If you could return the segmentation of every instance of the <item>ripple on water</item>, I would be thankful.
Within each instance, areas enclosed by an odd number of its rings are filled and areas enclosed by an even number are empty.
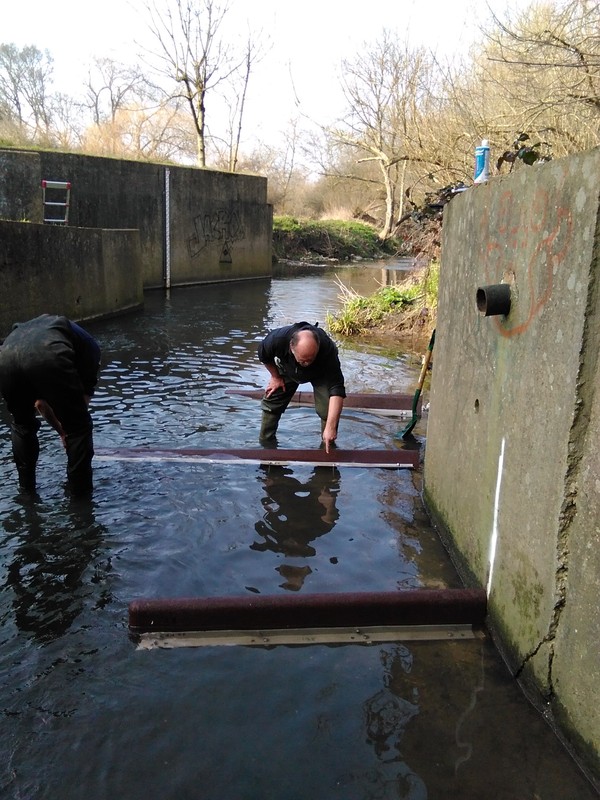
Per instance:
[[[137,652],[127,632],[127,605],[133,598],[337,592],[452,584],[459,581],[420,505],[411,471],[214,464],[96,461],[93,502],[75,504],[63,494],[65,459],[54,432],[42,428],[38,498],[25,498],[17,494],[8,435],[0,438],[0,502],[3,512],[0,540],[0,671],[0,706],[6,718],[0,783],[8,797],[79,797],[83,785],[87,800],[197,797],[209,800],[236,797],[358,800],[418,792],[433,797],[488,797],[490,785],[504,787],[514,795],[588,799],[586,785],[560,753],[547,725],[533,714],[487,642],[257,648],[216,647],[171,651]],[[226,394],[229,389],[264,387],[267,375],[256,359],[256,345],[271,326],[302,319],[322,322],[339,303],[335,272],[323,270],[299,278],[207,287],[147,295],[144,312],[88,325],[102,345],[104,366],[93,406],[96,447],[255,447],[260,413],[258,401]],[[350,391],[409,391],[419,371],[398,354],[343,343],[341,354]],[[339,445],[349,449],[395,448],[399,421],[347,409],[340,425]],[[278,434],[280,447],[318,447],[321,427],[313,410],[296,408],[284,414]],[[378,270],[363,274],[343,269],[343,281],[356,285],[382,277]],[[466,737],[471,748],[468,763],[461,742]]]

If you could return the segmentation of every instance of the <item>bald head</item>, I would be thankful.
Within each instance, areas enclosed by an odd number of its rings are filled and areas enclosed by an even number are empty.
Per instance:
[[[311,366],[317,356],[319,349],[319,340],[317,335],[311,330],[300,330],[295,333],[290,342],[290,349],[294,358],[299,365],[303,367]]]

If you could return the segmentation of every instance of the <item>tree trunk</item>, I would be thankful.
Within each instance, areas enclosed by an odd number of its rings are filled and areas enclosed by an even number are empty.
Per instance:
[[[394,224],[395,202],[395,187],[391,175],[391,166],[383,162],[380,162],[386,197],[386,208],[384,225],[378,235],[381,240],[387,239],[391,234]]]
[[[197,166],[204,169],[206,166],[206,152],[205,129],[205,119],[204,98],[202,94],[197,110]]]

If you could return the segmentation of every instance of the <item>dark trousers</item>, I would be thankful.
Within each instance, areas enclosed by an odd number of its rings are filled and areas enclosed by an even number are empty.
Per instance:
[[[262,417],[260,439],[267,440],[274,437],[277,430],[280,418],[288,406],[298,388],[299,384],[285,379],[285,390],[279,390],[267,398],[264,395],[261,401]],[[328,415],[330,397],[328,387],[322,384],[312,384],[314,395],[315,409],[322,422],[321,428],[323,429]]]
[[[94,454],[92,427],[91,421],[89,427],[80,431],[66,434],[67,478],[70,489],[78,493],[87,491],[92,488],[92,459]],[[35,489],[36,481],[35,475],[39,451],[39,444],[37,435],[40,425],[39,420],[35,419],[24,425],[13,420],[11,427],[12,451],[19,478],[19,483],[23,489],[31,491]]]

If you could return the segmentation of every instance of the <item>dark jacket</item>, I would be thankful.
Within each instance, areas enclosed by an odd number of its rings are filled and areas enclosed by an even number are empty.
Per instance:
[[[97,342],[88,332],[72,321],[67,320],[71,333],[71,340],[73,345],[75,365],[81,379],[84,388],[85,394],[89,396],[93,395],[98,379],[98,375],[101,358],[101,351]]]
[[[261,362],[267,364],[275,364],[284,379],[300,384],[307,383],[327,385],[330,396],[346,397],[344,381],[339,359],[337,347],[323,329],[305,322],[300,322],[286,326],[271,331],[260,344],[258,350],[258,357]],[[314,362],[309,366],[303,367],[298,364],[291,353],[290,344],[292,337],[298,330],[313,330],[319,339],[319,350]]]
[[[15,378],[20,374],[26,374],[29,369],[35,368],[37,373],[40,362],[55,363],[70,363],[79,377],[85,395],[92,396],[97,383],[101,356],[100,347],[94,338],[77,324],[63,316],[45,314],[23,323],[16,323],[0,348],[0,361],[4,370]]]

